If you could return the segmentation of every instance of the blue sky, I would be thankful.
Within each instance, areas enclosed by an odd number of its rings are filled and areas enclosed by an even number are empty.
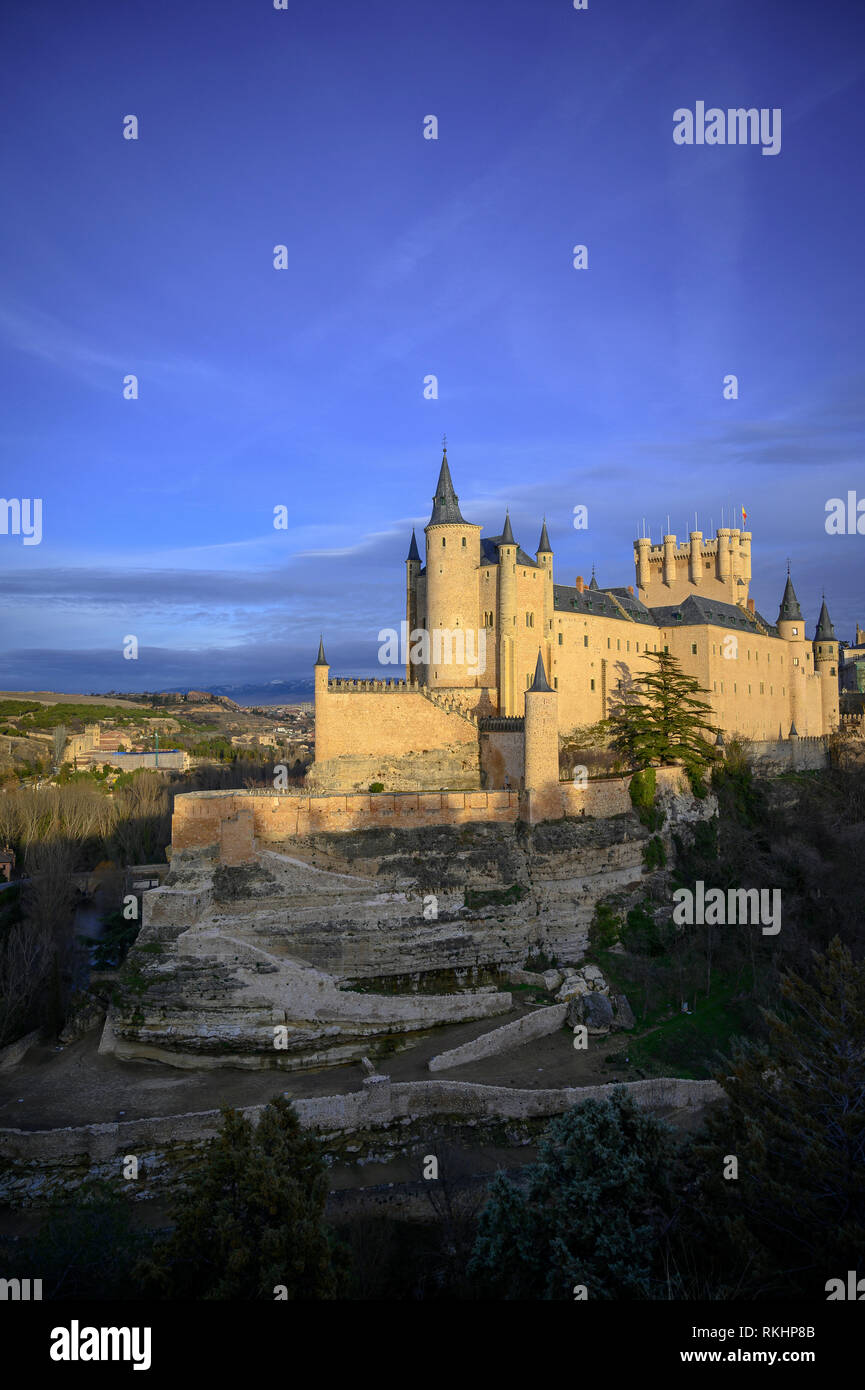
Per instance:
[[[404,560],[412,526],[427,522],[444,432],[463,515],[497,534],[508,505],[519,543],[533,552],[546,513],[559,583],[596,568],[600,584],[633,584],[632,541],[645,516],[652,535],[721,523],[721,508],[745,504],[752,532],[756,605],[774,622],[789,558],[810,631],[824,590],[840,637],[865,618],[865,536],[827,536],[825,501],[864,488],[865,298],[862,269],[865,13],[857,3],[604,3],[576,12],[568,0],[373,0],[363,5],[292,0],[284,12],[261,0],[153,0],[145,7],[93,1],[82,7],[50,2],[3,11],[0,263],[0,494],[43,499],[42,544],[0,534],[1,688],[142,689],[309,677],[321,629],[335,672],[376,670],[377,630],[404,617]],[[782,108],[782,151],[765,157],[757,146],[675,146],[673,110],[706,106]],[[574,244],[588,246],[589,270],[572,268]],[[589,530],[573,530],[574,505],[589,507]],[[139,140],[121,138],[125,115],[139,117]],[[139,400],[122,399],[126,374],[139,376]],[[738,376],[739,400],[722,399],[725,374]],[[125,635],[138,636],[139,661],[122,659]],[[289,247],[289,269],[273,269],[274,245]],[[273,529],[273,507],[289,507],[288,530]],[[426,115],[438,116],[438,140],[422,138]],[[438,377],[439,399],[423,399],[426,375]]]

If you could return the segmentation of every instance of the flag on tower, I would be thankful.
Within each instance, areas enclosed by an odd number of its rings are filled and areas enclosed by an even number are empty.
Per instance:
[[[747,519],[747,513],[743,505],[741,508],[743,527]]]

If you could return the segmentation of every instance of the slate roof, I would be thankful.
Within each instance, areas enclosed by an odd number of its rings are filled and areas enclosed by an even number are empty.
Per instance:
[[[444,452],[439,477],[433,502],[433,510],[428,525],[439,524],[467,524],[461,515],[458,502],[458,497],[455,492],[450,473],[446,452]]]
[[[815,635],[815,640],[820,641],[836,641],[836,636],[835,631],[829,615],[824,597],[822,604]]]
[[[628,593],[627,588],[606,590],[586,588],[581,592],[574,587],[554,584],[554,609],[558,611],[580,612],[589,615],[609,617],[625,622],[632,620],[636,622],[655,624],[652,614],[639,599]]]
[[[689,595],[686,599],[678,604],[653,607],[651,612],[657,625],[667,627],[709,625],[745,630],[762,635],[764,628],[771,637],[779,636],[777,629],[758,613],[753,615],[735,605],[693,595]]]
[[[514,543],[513,538],[508,542],[503,535],[481,538],[481,565],[493,565],[498,564],[499,558],[498,547],[500,543]],[[529,556],[518,544],[516,560],[518,564],[535,568],[542,568],[533,557]]]

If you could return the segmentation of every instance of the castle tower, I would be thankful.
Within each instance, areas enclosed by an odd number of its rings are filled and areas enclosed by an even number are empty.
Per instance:
[[[527,805],[527,818],[530,822],[557,818],[562,815],[559,779],[558,702],[556,693],[549,684],[544,666],[542,653],[539,649],[533,685],[525,692],[524,744],[524,787]]]
[[[506,716],[515,716],[518,712],[516,708],[515,668],[516,612],[516,569],[517,545],[514,538],[508,512],[498,546],[498,633],[499,713]]]
[[[698,585],[702,582],[703,574],[703,552],[702,547],[703,535],[701,531],[695,530],[690,532],[689,578],[691,583]]]
[[[638,590],[647,590],[650,580],[650,561],[651,541],[650,537],[641,537],[635,543],[636,582]]]
[[[674,533],[664,535],[663,541],[663,583],[671,588],[675,583],[677,575],[676,552],[676,537]]]
[[[480,562],[480,526],[468,523],[462,518],[451,478],[445,446],[430,519],[426,527],[426,627],[430,644],[430,659],[426,677],[428,686],[435,688],[483,686],[485,677],[479,669],[479,647],[477,573]]]
[[[815,668],[821,684],[822,732],[828,734],[838,729],[840,723],[838,667],[839,647],[834,628],[829,615],[824,595],[813,643]]]
[[[731,563],[730,543],[731,531],[729,527],[719,527],[716,533],[717,543],[716,566],[716,575],[718,579],[727,589],[730,585]]]
[[[329,757],[328,745],[329,723],[328,687],[329,667],[324,652],[322,635],[314,670],[314,684],[315,752],[314,759],[316,763],[324,761]]]
[[[800,731],[808,732],[805,678],[809,672],[807,657],[808,645],[805,639],[805,627],[800,607],[788,569],[787,580],[779,611],[777,625],[779,636],[789,644],[789,668],[787,684],[790,694],[790,707],[792,724]]]
[[[544,518],[538,547],[535,553],[538,565],[543,569],[543,649],[547,667],[552,671],[554,602],[553,577],[553,553],[550,545],[545,518]]]
[[[406,612],[407,634],[407,661],[406,678],[409,683],[417,683],[425,673],[420,670],[417,664],[413,663],[410,658],[412,634],[419,626],[418,602],[418,583],[421,567],[421,558],[417,544],[415,532],[413,527],[409,551],[406,561]]]

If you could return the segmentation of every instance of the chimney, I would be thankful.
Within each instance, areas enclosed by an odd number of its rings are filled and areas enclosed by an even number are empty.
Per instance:
[[[630,586],[627,586],[628,593],[633,596],[634,592],[634,590],[633,586],[629,585]]]
[[[582,576],[579,574],[576,578],[575,585],[577,592],[582,593],[585,587],[584,581]]]
[[[755,600],[749,597],[747,601],[747,609],[750,614],[754,614],[755,610]]]

